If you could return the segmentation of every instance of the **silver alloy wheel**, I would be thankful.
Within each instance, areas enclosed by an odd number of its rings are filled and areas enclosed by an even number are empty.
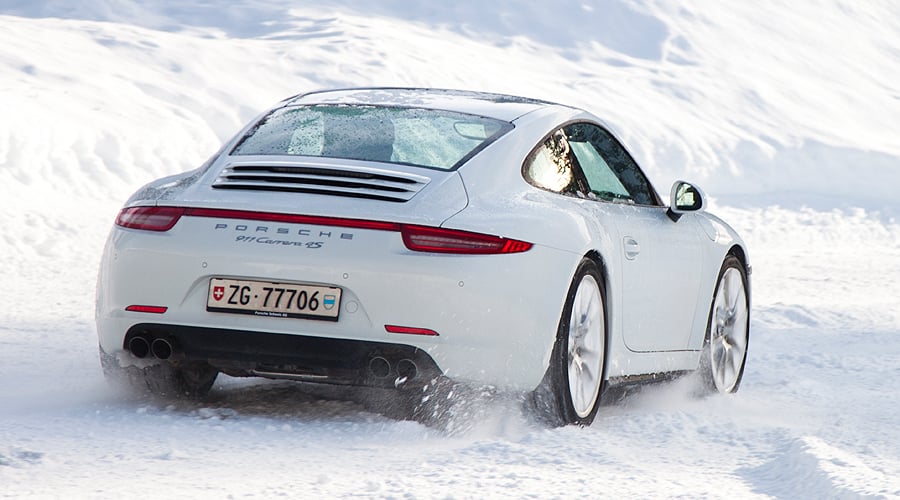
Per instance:
[[[574,299],[569,323],[567,352],[568,368],[568,383],[573,409],[580,418],[587,418],[596,404],[603,375],[603,364],[605,349],[605,321],[603,304],[598,284],[593,276],[585,275],[579,284]]]
[[[746,353],[748,337],[748,320],[749,314],[745,286],[741,271],[734,267],[728,267],[722,275],[713,305],[712,318],[708,333],[710,342],[709,349],[711,374],[717,390],[724,393],[734,392],[739,381]]]

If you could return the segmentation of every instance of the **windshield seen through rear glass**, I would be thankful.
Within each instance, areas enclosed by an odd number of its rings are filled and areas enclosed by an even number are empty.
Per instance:
[[[445,170],[454,169],[471,156],[512,128],[510,123],[494,119],[454,112],[428,109],[350,105],[315,105],[286,107],[276,110],[264,117],[240,142],[232,151],[231,155],[290,155],[339,158],[407,164]]]

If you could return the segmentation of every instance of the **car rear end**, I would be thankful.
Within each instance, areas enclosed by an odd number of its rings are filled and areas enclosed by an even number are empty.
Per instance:
[[[97,315],[101,349],[124,366],[157,363],[204,362],[227,374],[386,387],[421,385],[442,374],[461,381],[525,389],[534,389],[545,371],[559,314],[555,304],[545,308],[546,290],[566,287],[570,257],[555,249],[518,240],[508,234],[484,234],[441,228],[442,223],[466,208],[468,197],[451,157],[436,155],[443,168],[369,159],[380,151],[326,153],[304,150],[288,154],[259,154],[267,145],[246,149],[255,154],[240,154],[244,137],[204,170],[149,185],[122,210],[106,244],[98,287]],[[483,132],[473,119],[461,133],[476,137]],[[484,135],[485,148],[503,136]],[[471,161],[479,151],[474,150],[457,161]]]

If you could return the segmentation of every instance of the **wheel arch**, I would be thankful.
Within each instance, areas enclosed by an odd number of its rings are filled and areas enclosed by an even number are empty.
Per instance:
[[[604,259],[598,250],[590,250],[582,257],[592,261],[598,266],[598,268],[600,271],[601,277],[604,281],[604,285],[608,286],[609,281],[608,270]]]
[[[745,270],[749,273],[749,267],[746,250],[741,246],[736,244],[731,247],[726,254],[726,256],[731,255],[737,258],[741,263]]]
[[[583,258],[594,262],[598,267],[603,284],[604,313],[604,317],[606,324],[606,333],[607,339],[606,350],[607,360],[609,353],[609,341],[611,337],[610,327],[611,323],[610,314],[612,294],[610,290],[610,281],[609,269],[607,268],[606,261],[598,250],[592,249],[585,254]]]
[[[592,249],[585,254],[583,258],[592,261],[597,267],[603,280],[602,289],[604,304],[604,317],[605,325],[604,332],[605,336],[603,373],[601,374],[602,382],[602,387],[605,387],[605,383],[608,379],[611,356],[613,352],[612,343],[614,339],[612,329],[613,323],[611,315],[613,294],[611,290],[610,283],[609,269],[607,268],[606,261],[598,250]]]
[[[744,271],[745,285],[748,304],[752,304],[751,281],[750,277],[752,273],[752,269],[749,263],[747,253],[744,247],[739,244],[735,244],[727,252],[726,257],[733,256],[739,261]]]

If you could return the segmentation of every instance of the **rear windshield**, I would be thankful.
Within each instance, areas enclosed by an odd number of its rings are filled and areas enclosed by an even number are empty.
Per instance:
[[[510,123],[490,118],[454,112],[428,109],[350,105],[315,105],[286,107],[274,111],[263,118],[240,142],[232,151],[231,155],[290,155],[352,159],[407,164],[445,170],[453,170],[513,127]]]

